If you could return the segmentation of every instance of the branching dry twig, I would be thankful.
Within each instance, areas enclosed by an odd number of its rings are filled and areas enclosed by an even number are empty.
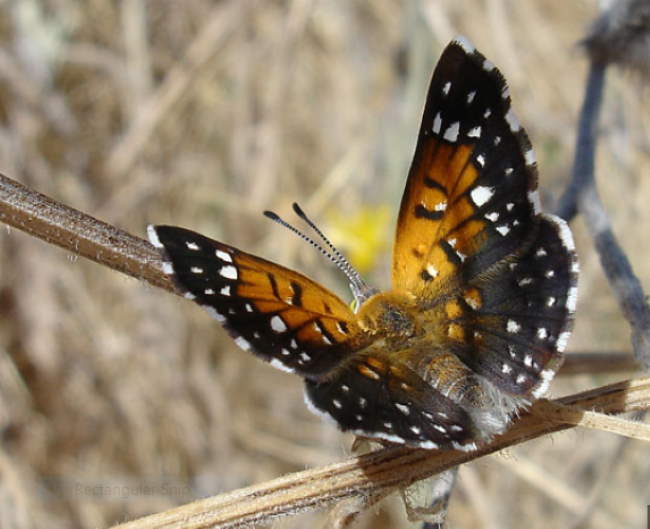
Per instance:
[[[595,155],[597,142],[597,129],[605,80],[606,65],[592,61],[586,86],[585,97],[580,116],[571,181],[560,201],[556,213],[567,220],[571,219],[578,210],[584,216],[586,225],[593,240],[603,268],[620,305],[623,315],[630,322],[635,359],[646,369],[650,369],[650,308],[647,304],[642,286],[629,261],[614,235],[609,218],[599,196],[594,174]]]
[[[388,448],[341,462],[289,475],[257,485],[198,501],[120,525],[113,529],[159,529],[177,527],[188,529],[216,528],[221,529],[242,527],[268,522],[277,517],[291,515],[327,506],[342,499],[375,495],[394,488],[404,486],[459,465],[524,441],[573,427],[548,419],[549,402],[543,400],[534,405],[529,413],[516,422],[510,430],[475,452],[414,450],[402,447]],[[596,409],[603,413],[614,414],[650,408],[650,377],[637,380],[626,381],[555,400],[553,405],[571,406],[573,411],[579,408]]]

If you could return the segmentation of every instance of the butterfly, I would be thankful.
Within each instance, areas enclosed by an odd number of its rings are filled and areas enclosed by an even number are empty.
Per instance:
[[[304,378],[306,403],[313,411],[334,420],[342,430],[366,437],[423,448],[475,450],[479,443],[505,430],[516,412],[544,394],[561,363],[571,330],[577,295],[578,264],[571,232],[565,221],[541,211],[534,154],[528,137],[512,111],[507,84],[498,69],[461,36],[446,46],[432,76],[414,156],[400,205],[392,261],[392,286],[382,293],[368,286],[355,272],[348,270],[358,307],[354,309],[329,290],[300,273],[186,229],[170,226],[148,226],[149,241],[162,252],[163,269],[187,297],[203,307],[230,332],[238,346],[281,368]]]

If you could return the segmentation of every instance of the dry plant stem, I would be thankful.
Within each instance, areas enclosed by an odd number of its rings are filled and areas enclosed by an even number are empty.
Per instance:
[[[584,217],[586,225],[594,242],[604,271],[621,307],[624,316],[630,323],[635,357],[638,363],[646,369],[650,369],[650,308],[647,304],[642,286],[631,265],[613,233],[610,221],[598,193],[594,173],[595,156],[597,141],[597,129],[605,81],[606,65],[591,62],[584,101],[581,111],[571,183],[560,201],[557,213],[569,221],[576,212],[576,207]]]
[[[58,246],[99,263],[172,292],[178,293],[160,268],[160,255],[148,242],[125,232],[36,192],[5,176],[0,173],[0,221],[26,232],[47,242]]]
[[[572,170],[571,179],[562,197],[559,199],[555,214],[570,222],[578,212],[578,198],[582,190],[589,186],[594,185],[594,169],[598,123],[601,109],[605,78],[605,66],[592,65],[588,75],[583,103],[580,113],[576,140],[574,164]]]
[[[569,406],[552,402],[554,401],[543,400],[534,408],[534,413],[545,419],[565,424],[570,424],[583,427],[617,434],[629,438],[648,442],[650,439],[650,424],[609,416],[602,413],[591,411],[587,411],[575,406]]]
[[[631,372],[635,371],[638,367],[630,353],[613,352],[607,353],[597,353],[578,352],[565,355],[565,360],[557,376],[563,376],[589,373],[590,374],[612,374],[617,372],[626,371]]]
[[[545,405],[543,400],[513,425],[511,429],[475,452],[413,450],[403,447],[391,447],[338,463],[285,476],[268,482],[198,501],[170,510],[116,526],[115,529],[152,529],[175,528],[193,529],[214,528],[232,528],[268,523],[271,519],[324,507],[334,502],[353,497],[375,495],[398,486],[405,486],[458,465],[530,439],[573,427],[542,418],[535,414],[536,407]],[[650,377],[637,380],[626,381],[559,399],[555,403],[587,409],[596,409],[603,413],[613,414],[650,408]]]

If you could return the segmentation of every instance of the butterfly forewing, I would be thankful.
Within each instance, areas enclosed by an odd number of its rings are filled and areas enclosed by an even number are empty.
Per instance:
[[[350,309],[340,298],[308,278],[296,272],[183,228],[168,226],[153,226],[149,228],[150,241],[164,250],[167,261],[164,266],[180,289],[190,298],[203,307],[230,331],[238,345],[246,350],[250,350],[280,368],[296,372],[305,376],[316,377],[336,366],[348,352],[362,345],[364,338]]]
[[[446,48],[435,70],[428,94],[414,158],[400,208],[393,258],[393,288],[410,290],[426,298],[446,287],[460,274],[465,280],[485,270],[506,256],[520,249],[535,231],[537,222],[536,172],[533,155],[528,138],[512,113],[507,87],[503,78],[496,68],[464,40],[456,40]]]

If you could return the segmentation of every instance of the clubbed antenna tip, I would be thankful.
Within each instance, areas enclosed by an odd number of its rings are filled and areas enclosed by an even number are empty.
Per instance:
[[[277,214],[271,211],[267,210],[266,209],[263,213],[265,216],[276,222],[280,221],[281,219]]]
[[[298,216],[304,220],[308,220],[307,219],[306,215],[302,209],[298,204],[299,203],[294,202],[292,205],[294,211]]]

